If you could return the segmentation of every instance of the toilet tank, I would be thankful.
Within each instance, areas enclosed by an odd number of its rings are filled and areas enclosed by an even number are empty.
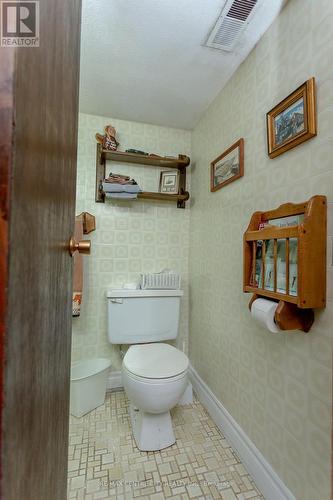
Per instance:
[[[175,339],[178,335],[180,299],[183,294],[183,290],[144,290],[112,289],[107,292],[108,310],[108,335],[109,341],[113,344],[129,344],[153,342]]]

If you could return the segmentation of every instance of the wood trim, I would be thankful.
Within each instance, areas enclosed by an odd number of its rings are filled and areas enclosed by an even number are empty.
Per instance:
[[[289,238],[287,238],[286,241],[286,294],[289,295],[290,276],[290,251]]]
[[[279,328],[286,331],[294,330],[298,330],[302,331],[306,333],[310,330],[312,325],[314,321],[314,313],[312,309],[301,309],[297,307],[297,305],[289,303],[284,301],[280,301],[277,308],[275,312],[275,320]]]
[[[260,297],[254,293],[252,296],[248,305],[250,312],[254,301]]]
[[[83,212],[76,216],[77,217],[82,217],[83,228],[83,232],[84,234],[88,234],[96,229],[96,223],[95,216],[87,212]]]
[[[184,194],[188,194],[188,198],[186,199],[189,199],[189,194],[186,190],[186,170],[184,169],[180,169],[179,172],[179,194],[183,195]],[[186,206],[185,201],[187,200],[178,199],[177,203],[177,207],[179,208],[183,208],[183,210]]]
[[[298,226],[280,227],[272,226],[259,230],[246,232],[245,241],[269,240],[272,239],[297,238],[299,234]]]
[[[185,155],[180,155],[176,158],[163,157],[150,155],[142,155],[133,153],[129,153],[121,151],[112,151],[106,150],[101,148],[101,154],[103,157],[103,161],[107,160],[119,162],[124,162],[134,164],[139,164],[144,165],[177,169],[183,169],[190,165],[190,158]]]
[[[138,198],[141,199],[165,201],[181,201],[181,202],[185,201],[189,199],[189,194],[190,193],[186,192],[183,194],[160,193],[155,192],[140,192],[142,193],[138,193]]]
[[[256,277],[256,254],[257,250],[256,245],[256,241],[252,241],[252,256],[253,254],[252,263],[252,285],[255,286],[257,285],[255,277]]]
[[[275,209],[263,212],[260,212],[262,221],[266,221],[295,215],[300,215],[306,212],[308,206],[308,202],[297,203],[299,204],[289,203],[285,203],[281,205]]]
[[[293,296],[276,292],[255,287],[249,285],[244,287],[244,291],[247,292],[257,294],[259,298],[261,296],[271,298],[277,300],[282,300],[286,301],[287,300],[292,303],[297,304],[298,300],[297,296]]]
[[[101,144],[97,143],[96,150],[96,173],[95,196],[95,201],[97,202],[104,203],[105,199],[105,196],[102,189],[102,182],[105,177],[105,159],[103,155],[102,154],[102,148]]]
[[[211,162],[210,169],[210,180],[211,184],[210,191],[214,192],[231,183],[238,179],[244,175],[244,140],[242,137],[219,156]],[[214,169],[216,164],[222,159],[230,153],[237,148],[239,148],[239,174],[238,174],[223,182],[216,186],[214,186]]]
[[[250,263],[253,255],[252,250],[250,243],[246,241],[246,231],[243,236],[243,247],[244,251],[243,264],[243,290],[245,293],[245,287],[250,283],[251,277],[251,267]],[[261,212],[256,212],[252,215],[247,231],[252,231],[258,228],[261,221]]]
[[[277,239],[275,239],[273,240],[274,248],[274,284],[274,292],[278,291],[277,290]]]
[[[317,135],[316,101],[315,88],[315,78],[313,77],[305,82],[287,97],[267,113],[266,117],[267,125],[267,135],[268,153],[270,158],[274,158],[287,151],[295,147],[301,143]],[[300,133],[286,141],[280,145],[275,146],[274,122],[275,118],[282,112],[302,97],[304,100],[304,108],[305,128]]]
[[[8,289],[6,299],[6,350],[6,363],[1,365],[4,372],[4,392],[5,402],[2,409],[1,444],[1,498],[8,500],[58,500],[66,498],[67,481],[71,332],[72,261],[66,248],[69,238],[73,234],[75,201],[80,36],[80,0],[62,1],[44,0],[40,10],[40,47],[0,49],[0,124],[1,190],[4,168],[10,173],[10,190],[0,192],[10,201],[9,235],[10,249],[8,261]],[[3,92],[7,86],[13,109],[5,111],[10,118],[10,142],[3,141]],[[7,53],[14,59],[9,72],[2,69]],[[1,245],[5,241],[2,230]],[[4,153],[8,158],[3,163]],[[0,262],[4,261],[0,251]]]
[[[262,248],[262,288],[265,289],[265,281],[266,263],[266,245],[265,241],[263,241]]]
[[[14,79],[15,49],[9,49],[1,48],[0,67],[0,368],[0,441],[1,451],[3,448],[3,419],[5,390],[4,379],[5,375],[4,371],[5,367],[5,347],[7,330],[8,300],[8,289],[9,271],[8,267],[9,249],[10,196],[10,186],[12,155],[11,147],[13,135],[12,126],[14,119],[14,104],[13,93]],[[2,477],[3,463],[3,453],[0,453],[0,475],[1,479],[0,488],[0,498],[4,498],[3,491]]]
[[[298,241],[298,261],[303,264],[299,267],[298,283],[299,307],[304,308],[322,308],[326,306],[326,282],[327,276],[326,269],[327,261],[326,257],[327,245],[327,202],[325,196],[318,196],[310,199],[303,222],[300,226],[300,237]]]

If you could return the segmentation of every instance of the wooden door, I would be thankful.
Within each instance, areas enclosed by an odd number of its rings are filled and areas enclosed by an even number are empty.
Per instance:
[[[32,48],[0,48],[0,321],[0,353],[2,360],[1,383],[1,498],[8,500],[62,500],[66,498],[71,333],[71,305],[72,261],[66,246],[73,232],[75,212],[76,163],[81,0],[42,0],[40,4],[40,46]]]

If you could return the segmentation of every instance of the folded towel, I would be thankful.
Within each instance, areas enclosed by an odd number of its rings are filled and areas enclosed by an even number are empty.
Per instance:
[[[103,187],[103,191],[107,193],[117,193],[121,192],[132,193],[137,193],[141,191],[141,189],[137,184],[133,185],[117,184],[104,182],[102,183]]]
[[[118,192],[115,193],[111,192],[106,192],[105,194],[106,198],[111,199],[136,199],[137,197],[137,193]]]
[[[126,184],[124,185],[129,184],[129,185],[136,184],[135,180],[130,178],[131,177],[119,174],[116,174],[110,173],[108,177],[104,180],[105,183]]]

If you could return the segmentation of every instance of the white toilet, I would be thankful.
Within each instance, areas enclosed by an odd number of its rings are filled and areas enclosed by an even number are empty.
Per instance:
[[[172,426],[170,411],[179,401],[188,385],[187,371],[189,362],[187,357],[184,353],[172,346],[161,342],[167,340],[175,339],[178,334],[180,299],[183,294],[182,290],[139,290],[119,289],[108,291],[108,329],[109,341],[113,344],[132,344],[124,357],[122,367],[122,375],[124,387],[130,402],[130,414],[135,441],[139,449],[143,451],[156,451],[167,447],[175,443],[175,438]]]

